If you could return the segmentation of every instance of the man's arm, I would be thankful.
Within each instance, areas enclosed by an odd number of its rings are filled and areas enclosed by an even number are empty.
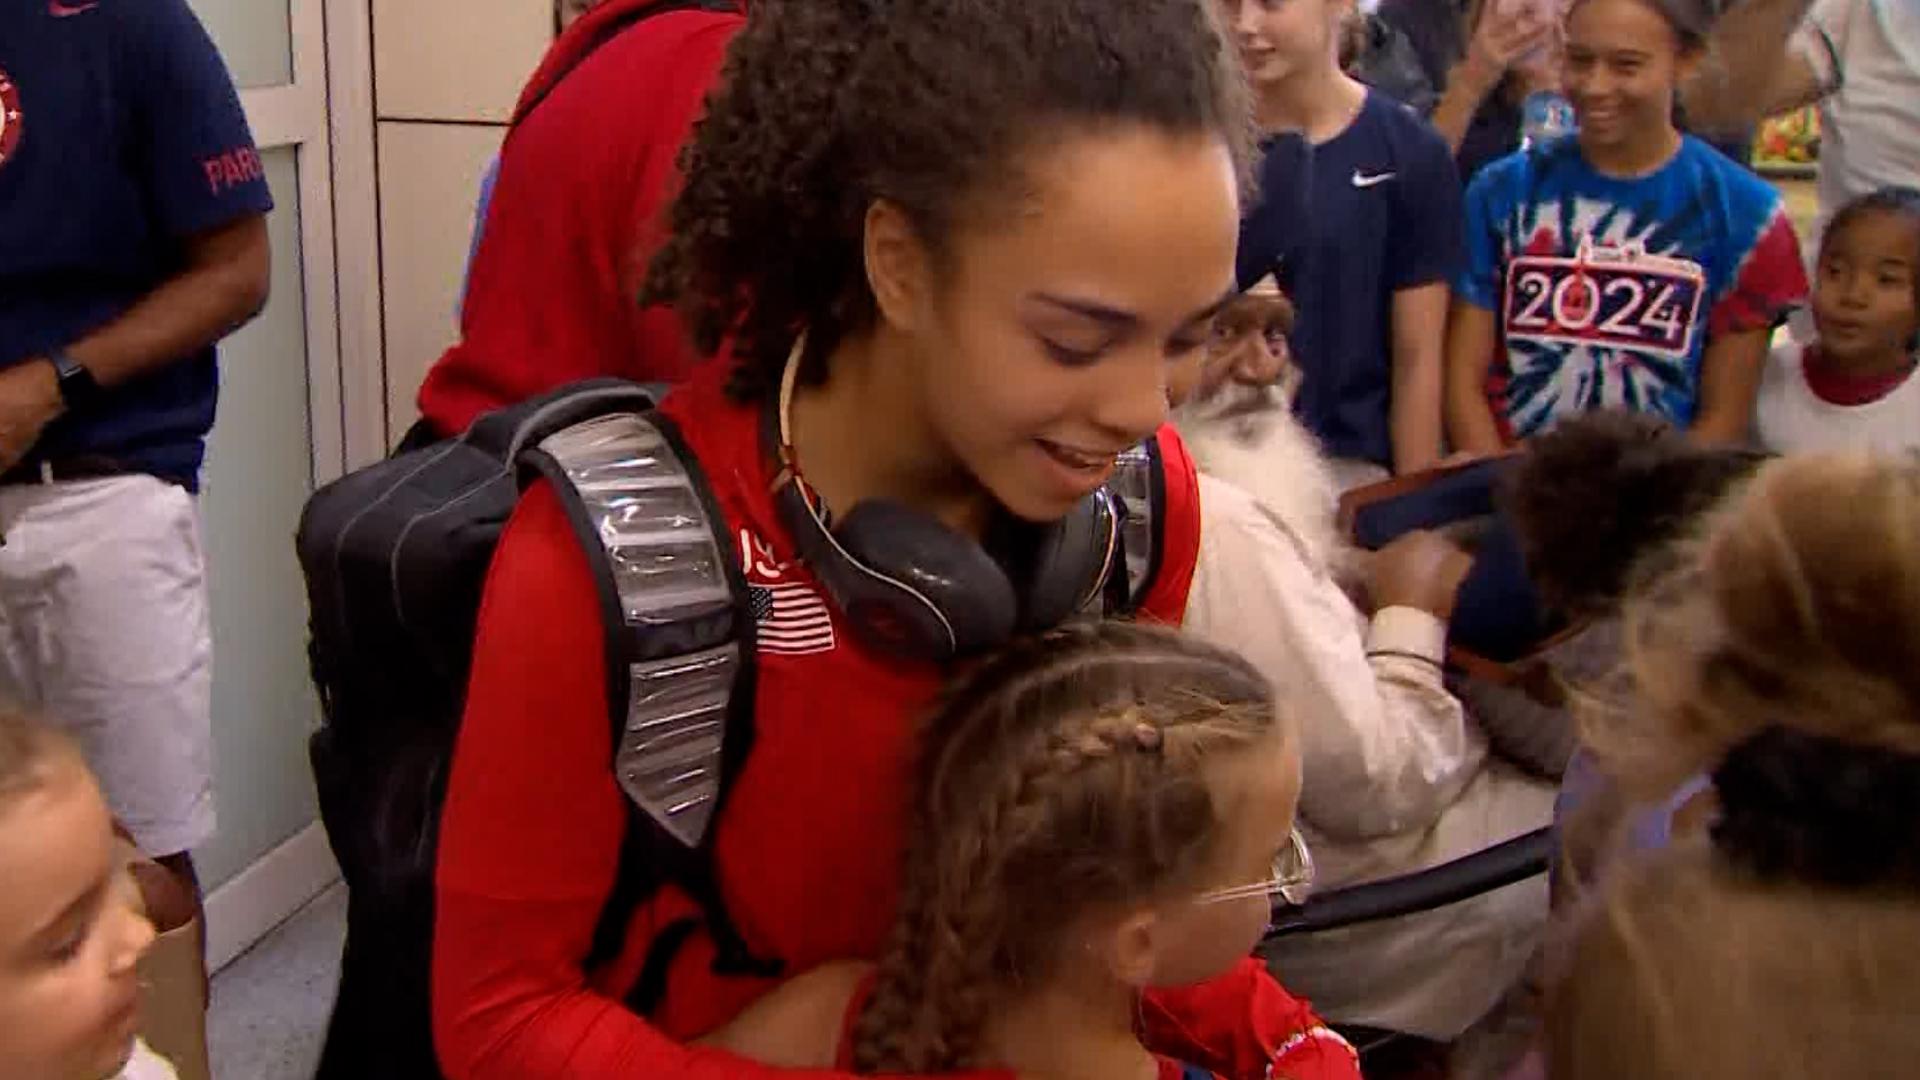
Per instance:
[[[186,266],[117,318],[65,348],[69,357],[89,372],[99,384],[108,388],[191,356],[256,315],[268,298],[271,255],[264,217],[253,215],[193,237],[185,246]],[[13,466],[39,439],[45,428],[66,409],[54,363],[41,355],[0,371],[0,471]]]
[[[1201,473],[1202,545],[1183,629],[1237,653],[1269,675],[1284,707],[1301,719],[1300,744],[1306,775],[1299,812],[1319,832],[1347,843],[1429,829],[1451,805],[1478,771],[1481,755],[1460,707],[1442,684],[1446,613],[1459,577],[1405,565],[1382,613],[1366,621],[1324,567],[1313,565],[1277,514],[1263,508],[1229,479]]]
[[[1434,464],[1442,455],[1442,403],[1445,336],[1450,289],[1443,280],[1394,292],[1392,303],[1392,369],[1390,399],[1390,422],[1394,469],[1398,473],[1414,472]]]
[[[102,386],[114,386],[192,356],[253,318],[265,306],[270,290],[270,246],[264,216],[252,215],[193,237],[185,244],[186,266],[119,317],[66,348],[72,359],[87,369]]]
[[[1448,436],[1454,450],[1478,453],[1497,453],[1505,447],[1486,393],[1486,382],[1496,342],[1495,312],[1462,299],[1453,302],[1447,337],[1445,403]]]
[[[1715,444],[1740,444],[1747,439],[1770,336],[1770,326],[1720,335],[1708,344],[1702,363],[1699,406],[1689,433],[1695,441]]]
[[[1734,130],[1818,100],[1837,86],[1837,66],[1828,54],[1824,79],[1809,58],[1803,41],[1824,52],[1831,47],[1817,23],[1806,20],[1816,0],[1744,0],[1721,17],[1713,29],[1706,55],[1680,87],[1680,102],[1689,126],[1704,130]]]

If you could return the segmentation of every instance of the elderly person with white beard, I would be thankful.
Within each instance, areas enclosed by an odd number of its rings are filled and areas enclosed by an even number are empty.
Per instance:
[[[1198,385],[1176,387],[1176,419],[1200,469],[1203,540],[1184,626],[1204,639],[1237,650],[1269,675],[1280,703],[1297,717],[1303,733],[1302,826],[1315,856],[1322,888],[1405,874],[1468,854],[1549,823],[1556,787],[1501,760],[1442,680],[1447,619],[1472,559],[1434,533],[1412,533],[1372,556],[1348,550],[1334,525],[1339,490],[1316,444],[1290,415],[1283,367],[1285,300],[1252,295],[1226,317]],[[1547,907],[1546,881],[1536,878],[1438,911],[1278,942],[1269,957],[1290,988],[1308,996],[1328,1019],[1450,1042],[1481,1017],[1517,982],[1541,938]],[[1367,608],[1355,602],[1343,579],[1360,568]]]

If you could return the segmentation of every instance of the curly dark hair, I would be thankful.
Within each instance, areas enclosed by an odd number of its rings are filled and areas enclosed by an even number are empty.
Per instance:
[[[700,353],[711,356],[729,339],[737,362],[732,389],[749,398],[775,384],[797,332],[809,331],[803,375],[821,378],[824,358],[844,336],[870,326],[876,311],[862,264],[864,214],[881,197],[901,207],[936,255],[961,210],[985,187],[1018,185],[1014,156],[1073,125],[1133,122],[1175,132],[1216,132],[1226,141],[1245,185],[1253,133],[1243,77],[1206,0],[758,0],[732,49],[706,111],[681,159],[684,184],[670,211],[671,237],[653,261],[641,299],[677,306]]]
[[[1573,417],[1531,441],[1528,450],[1500,493],[1501,504],[1515,524],[1531,579],[1545,601],[1558,610],[1575,615],[1597,614],[1612,609],[1626,592],[1641,561],[1680,536],[1739,481],[1752,474],[1767,458],[1755,450],[1698,446],[1661,417],[1623,411],[1607,411]]]

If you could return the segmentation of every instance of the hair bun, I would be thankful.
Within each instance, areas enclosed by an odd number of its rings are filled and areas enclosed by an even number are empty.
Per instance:
[[[1731,863],[1766,880],[1798,882],[1844,888],[1895,887],[1920,891],[1920,756],[1884,747],[1869,746],[1772,726],[1731,749],[1713,775],[1721,813],[1710,833],[1716,850]]]

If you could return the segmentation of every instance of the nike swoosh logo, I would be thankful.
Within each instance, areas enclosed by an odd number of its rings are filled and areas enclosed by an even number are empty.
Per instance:
[[[51,16],[57,18],[68,18],[89,12],[97,7],[101,0],[93,0],[83,3],[71,3],[66,0],[49,0],[48,12]]]
[[[1361,173],[1357,168],[1352,175],[1352,185],[1356,188],[1363,189],[1372,187],[1391,179],[1397,174],[1391,171],[1369,175]]]

